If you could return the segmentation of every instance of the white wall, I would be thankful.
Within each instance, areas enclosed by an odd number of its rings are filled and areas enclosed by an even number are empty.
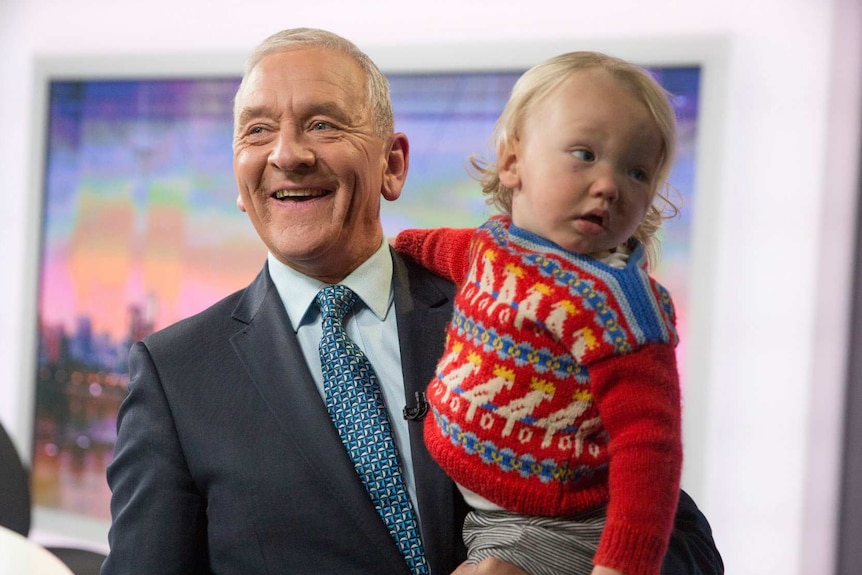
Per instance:
[[[686,486],[709,516],[729,574],[829,574],[831,570],[849,295],[848,277],[854,225],[856,167],[860,156],[860,9],[856,0],[708,0],[697,2],[670,0],[608,0],[588,3],[559,0],[504,1],[500,0],[369,1],[159,0],[120,3],[112,0],[0,0],[0,195],[0,315],[0,418],[28,460],[32,398],[29,359],[32,349],[35,263],[39,204],[34,126],[34,62],[37,57],[97,54],[245,53],[266,35],[281,28],[304,25],[332,29],[370,50],[435,42],[511,44],[565,40],[575,49],[644,41],[707,36],[723,40],[716,71],[725,84],[708,95],[723,115],[706,128],[711,141],[703,143],[713,162],[697,189],[709,191],[698,209],[697,268],[695,313],[701,326],[691,334],[698,411],[688,422]]]

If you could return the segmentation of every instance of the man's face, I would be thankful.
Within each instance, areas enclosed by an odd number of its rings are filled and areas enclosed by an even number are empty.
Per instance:
[[[263,58],[250,73],[237,97],[234,145],[234,170],[239,189],[238,206],[247,212],[259,236],[277,260],[305,274],[332,283],[340,281],[379,248],[383,238],[379,214],[381,196],[394,201],[400,194],[408,166],[408,147],[405,135],[397,134],[385,141],[375,134],[363,71],[353,60],[339,52],[314,48],[305,48],[271,54]]]

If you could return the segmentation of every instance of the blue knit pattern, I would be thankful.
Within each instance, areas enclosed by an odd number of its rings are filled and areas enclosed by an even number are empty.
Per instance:
[[[624,353],[648,343],[678,343],[678,336],[674,323],[675,313],[669,293],[663,286],[652,280],[643,266],[646,259],[644,246],[640,243],[631,254],[627,266],[618,270],[589,256],[567,251],[549,240],[511,224],[498,216],[487,221],[482,227],[504,251],[512,251],[509,243],[528,249],[522,256],[524,265],[537,270],[541,276],[551,279],[558,285],[567,286],[571,294],[578,297],[581,305],[595,313],[596,324],[602,328],[603,339],[613,346],[617,353]],[[593,278],[597,278],[603,286],[602,291],[614,294],[619,310],[606,307],[607,294],[595,291]],[[617,313],[621,313],[631,333],[623,329]]]
[[[331,418],[375,506],[414,574],[429,574],[429,570],[420,538],[418,524],[403,478],[397,450],[377,377],[370,362],[360,348],[347,336],[342,321],[356,301],[356,294],[344,285],[332,285],[324,288],[317,294],[316,300],[321,312],[323,333],[319,347],[327,408]]]

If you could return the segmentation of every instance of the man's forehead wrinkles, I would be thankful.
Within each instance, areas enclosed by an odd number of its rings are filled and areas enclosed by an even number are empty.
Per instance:
[[[362,121],[362,110],[356,106],[355,102],[339,100],[336,94],[330,92],[322,93],[310,98],[295,98],[290,94],[283,93],[267,90],[255,90],[247,93],[241,102],[239,113],[240,123],[258,117],[272,119],[282,118],[288,116],[304,119],[318,115],[328,116],[343,122],[352,122]]]
[[[241,122],[245,122],[255,118],[280,119],[286,116],[302,119],[318,116],[326,116],[346,122],[354,116],[338,102],[313,102],[285,107],[269,104],[260,104],[252,103],[241,108],[239,117]]]

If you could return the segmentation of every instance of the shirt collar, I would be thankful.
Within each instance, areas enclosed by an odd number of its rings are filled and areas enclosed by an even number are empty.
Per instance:
[[[348,276],[339,283],[350,288],[377,317],[381,321],[385,320],[393,297],[392,286],[393,265],[387,241],[383,241],[377,251]],[[270,275],[288,314],[295,331],[302,325],[313,321],[317,316],[316,308],[312,305],[317,294],[326,284],[315,278],[309,277],[278,261],[270,252],[267,258]]]

